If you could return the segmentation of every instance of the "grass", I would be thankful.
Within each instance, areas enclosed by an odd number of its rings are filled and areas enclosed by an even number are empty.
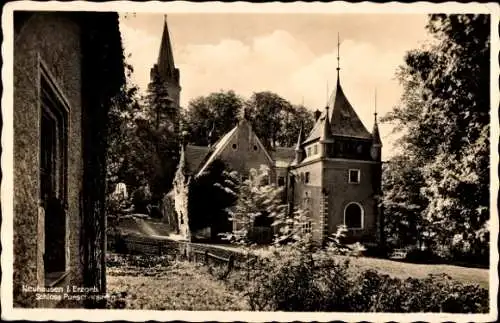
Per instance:
[[[452,265],[436,264],[416,264],[384,259],[362,257],[356,258],[350,257],[350,268],[360,272],[364,270],[373,269],[381,273],[390,275],[392,277],[404,279],[409,277],[416,278],[424,278],[431,274],[438,274],[445,273],[453,279],[464,284],[478,284],[481,288],[489,289],[489,270],[480,268],[471,268]],[[343,258],[347,257],[337,256]]]
[[[113,267],[109,267],[107,272],[108,290],[110,297],[109,308],[143,309],[154,310],[192,310],[196,311],[209,310],[222,310],[227,311],[248,310],[247,305],[237,292],[230,290],[224,282],[216,279],[200,266],[189,262],[175,261],[167,265],[160,264],[150,268],[138,267],[128,265]]]

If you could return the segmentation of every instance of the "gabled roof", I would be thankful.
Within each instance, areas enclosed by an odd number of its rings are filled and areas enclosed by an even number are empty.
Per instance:
[[[197,174],[197,176],[201,174],[220,154],[230,141],[231,139],[234,135],[238,127],[238,125],[218,140],[211,150],[212,152],[210,156],[206,162],[202,165]]]
[[[187,169],[190,174],[193,174],[197,172],[203,164],[210,152],[210,148],[205,146],[186,145],[185,150],[185,157],[186,161]]]
[[[328,105],[332,110],[330,124],[331,122],[331,131],[332,135],[337,136],[354,137],[356,138],[371,139],[371,135],[366,128],[350,103],[346,97],[340,84],[340,79],[338,76],[336,88],[330,97]]]

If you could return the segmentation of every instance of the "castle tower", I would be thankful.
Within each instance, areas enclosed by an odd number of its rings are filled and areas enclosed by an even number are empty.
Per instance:
[[[365,127],[344,93],[340,79],[340,68],[339,41],[338,48],[337,82],[336,86],[329,98],[326,108],[316,122],[308,137],[298,146],[306,152],[305,157],[299,164],[292,165],[291,169],[299,179],[296,186],[294,197],[294,201],[304,201],[303,205],[310,209],[313,222],[313,238],[319,242],[325,242],[328,236],[336,232],[339,225],[346,225],[348,230],[347,235],[348,240],[375,244],[379,242],[380,218],[377,200],[380,193],[381,155],[381,141],[376,122],[372,135]]]

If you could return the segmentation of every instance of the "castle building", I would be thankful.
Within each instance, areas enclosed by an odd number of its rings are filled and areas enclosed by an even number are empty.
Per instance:
[[[378,200],[381,190],[381,150],[382,146],[375,113],[374,127],[371,133],[365,127],[345,95],[341,85],[339,65],[337,71],[337,83],[324,110],[316,115],[316,123],[308,135],[301,130],[298,134],[296,147],[276,147],[268,151],[253,130],[246,117],[242,117],[238,124],[216,142],[206,147],[190,145],[185,142],[181,145],[180,165],[182,165],[182,174],[177,173],[171,197],[172,204],[169,208],[181,213],[187,213],[186,204],[192,202],[179,198],[179,194],[185,191],[191,177],[201,175],[214,160],[221,160],[244,177],[248,175],[250,168],[259,169],[262,164],[270,168],[270,182],[285,188],[288,205],[308,210],[311,222],[305,225],[304,230],[311,232],[313,239],[319,243],[325,243],[329,236],[337,231],[338,225],[345,225],[348,231],[347,238],[352,241],[377,244],[382,240],[382,213],[378,206]],[[173,64],[172,52],[170,48],[163,48],[164,44],[170,46],[167,27],[165,23],[160,57],[155,69],[163,71],[173,81],[174,96],[179,94],[178,71]],[[188,214],[183,214],[177,219],[189,219]]]

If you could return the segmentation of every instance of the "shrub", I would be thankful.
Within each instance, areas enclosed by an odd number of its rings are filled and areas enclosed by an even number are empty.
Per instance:
[[[265,259],[258,259],[244,293],[252,310],[285,311],[333,311],[356,312],[440,312],[463,313],[488,313],[488,291],[476,285],[467,285],[454,281],[447,275],[430,275],[424,279],[409,278],[404,280],[381,274],[374,270],[367,270],[357,275],[350,274],[348,270],[349,263],[336,261],[329,251],[318,251],[314,253],[306,253],[291,249],[286,251],[282,250]]]

